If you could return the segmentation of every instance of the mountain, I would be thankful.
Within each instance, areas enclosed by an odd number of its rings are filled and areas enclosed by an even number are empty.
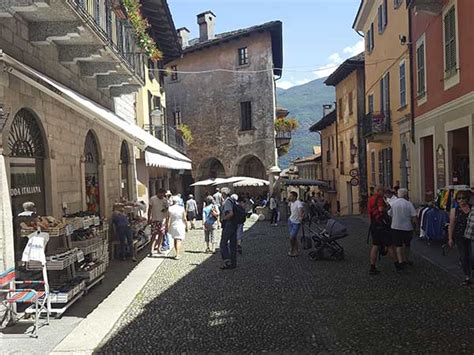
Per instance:
[[[282,169],[287,168],[291,161],[299,157],[307,156],[313,154],[313,146],[319,144],[319,134],[309,132],[309,127],[322,118],[322,104],[332,104],[335,100],[335,91],[333,87],[326,86],[324,83],[325,78],[322,79],[317,79],[302,85],[296,86],[286,89],[277,88],[277,107],[289,110],[290,112],[288,117],[295,117],[299,122],[299,128],[292,134],[292,145],[288,154],[279,158],[279,164]]]

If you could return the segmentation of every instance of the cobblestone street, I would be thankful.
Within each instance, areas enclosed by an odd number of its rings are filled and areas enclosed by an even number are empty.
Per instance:
[[[341,262],[311,261],[304,250],[298,258],[287,258],[286,226],[270,227],[268,222],[260,222],[249,228],[245,234],[243,255],[236,270],[220,271],[220,255],[204,255],[203,230],[193,231],[187,235],[185,256],[179,261],[169,259],[163,263],[97,351],[101,353],[169,353],[232,352],[239,353],[262,352],[287,352],[310,353],[326,352],[387,353],[473,353],[474,349],[474,303],[473,290],[460,288],[458,280],[418,256],[414,257],[414,267],[406,274],[396,274],[392,263],[384,259],[381,264],[381,275],[368,276],[366,233],[366,222],[361,218],[341,219],[349,228],[350,236],[342,241],[346,251],[346,260]]]

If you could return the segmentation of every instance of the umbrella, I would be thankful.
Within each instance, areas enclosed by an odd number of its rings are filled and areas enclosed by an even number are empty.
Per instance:
[[[214,183],[217,179],[206,179],[208,180],[204,180],[196,182],[190,185],[191,186],[208,186]]]
[[[218,185],[229,184],[233,183],[247,179],[250,179],[247,177],[232,177],[228,178],[217,178],[213,184],[214,185]]]
[[[255,178],[247,178],[247,179],[236,182],[232,185],[235,187],[258,186],[269,186],[269,181],[264,180]]]

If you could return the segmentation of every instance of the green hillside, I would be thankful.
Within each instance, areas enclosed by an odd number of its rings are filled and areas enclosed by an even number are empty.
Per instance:
[[[277,107],[285,108],[290,111],[289,117],[294,117],[298,119],[299,123],[299,128],[294,134],[292,140],[292,146],[288,154],[279,159],[279,164],[282,169],[288,167],[290,161],[303,156],[311,155],[313,146],[319,144],[319,134],[309,132],[309,127],[318,121],[322,116],[322,104],[332,104],[335,100],[335,91],[333,87],[329,87],[324,84],[324,79],[317,79],[306,84],[290,88],[286,90],[277,88]]]

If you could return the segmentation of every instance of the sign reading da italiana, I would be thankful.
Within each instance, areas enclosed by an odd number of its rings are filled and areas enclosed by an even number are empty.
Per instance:
[[[436,154],[436,162],[437,180],[437,184],[438,188],[444,188],[446,185],[446,181],[445,174],[446,170],[445,163],[445,151],[444,147],[440,144],[437,149]]]
[[[23,187],[11,188],[10,191],[10,193],[12,197],[26,195],[32,194],[36,194],[41,193],[41,187],[39,186],[25,186]]]

